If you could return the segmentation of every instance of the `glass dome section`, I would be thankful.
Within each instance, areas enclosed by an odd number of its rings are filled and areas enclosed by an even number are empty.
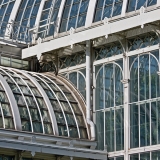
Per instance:
[[[18,11],[15,21],[15,24],[17,24],[17,26],[15,25],[16,26],[12,29],[14,29],[14,33],[17,33],[18,40],[23,41],[29,40],[28,39],[28,37],[26,37],[30,34],[28,34],[28,30],[29,28],[33,28],[35,24],[36,18],[39,8],[41,0],[22,0],[21,4]]]
[[[40,22],[39,25],[38,33],[38,37],[45,38],[45,37],[54,35],[55,28],[57,24],[58,19],[57,18],[59,10],[61,3],[62,0],[58,0],[52,1],[54,0],[47,0],[49,1],[45,1],[45,2],[41,16]]]
[[[20,71],[20,70],[3,67],[0,67],[0,79],[4,80],[12,92],[15,101],[17,105],[17,111],[21,121],[21,130],[25,131],[46,134],[50,134],[75,138],[80,138],[84,139],[88,138],[88,128],[85,121],[83,112],[76,97],[73,95],[71,90],[67,88],[67,85],[62,82],[53,75],[48,74],[30,73],[26,71]],[[11,113],[11,108],[7,99],[7,96],[2,88],[3,83],[0,87],[0,128],[7,128],[14,129],[13,119],[14,119]]]
[[[1,0],[0,3],[0,22],[1,20],[0,27],[0,36],[4,36],[6,29],[8,21],[14,5],[15,1],[16,0],[6,0],[8,1],[4,0]]]
[[[87,10],[88,11],[89,0],[66,0],[66,1],[64,9],[62,16],[61,26],[60,27],[60,31],[58,32],[64,32],[70,30],[71,27],[76,28],[80,27],[85,25]]]

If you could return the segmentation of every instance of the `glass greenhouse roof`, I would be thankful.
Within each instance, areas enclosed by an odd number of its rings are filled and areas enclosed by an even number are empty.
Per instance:
[[[75,88],[70,89],[67,85],[68,82],[64,83],[64,81],[60,80],[61,78],[66,81],[63,77],[59,78],[50,73],[46,74],[42,74],[23,71],[18,70],[4,67],[0,67],[0,78],[1,82],[0,87],[0,128],[8,129],[19,130],[30,132],[46,134],[51,134],[57,136],[63,136],[75,138],[86,139],[88,138],[88,130],[86,122],[84,117],[83,108],[86,106],[81,106],[79,102],[80,97],[78,97],[74,94],[72,92]]]

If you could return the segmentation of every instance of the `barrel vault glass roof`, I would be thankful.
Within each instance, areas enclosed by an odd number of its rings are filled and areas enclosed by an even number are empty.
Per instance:
[[[14,26],[12,30],[11,38],[21,41],[30,41],[31,39],[29,35],[30,29],[36,28],[35,32],[36,34],[36,38],[40,37],[43,38],[50,36],[53,36],[59,33],[65,32],[71,29],[72,27],[76,29],[77,28],[85,26],[87,24],[86,20],[93,19],[88,23],[102,21],[106,17],[111,18],[116,16],[120,16],[122,12],[122,8],[126,8],[126,12],[130,12],[132,11],[139,10],[141,6],[148,7],[152,6],[157,4],[157,0],[130,0],[126,1],[120,0],[96,0],[95,4],[93,5],[90,0],[0,0],[0,22],[1,20],[0,27],[0,37],[6,33],[6,29],[7,23],[12,21],[14,22]],[[90,10],[93,6],[95,8],[94,12]]]
[[[0,128],[19,130],[30,132],[45,134],[49,134],[59,136],[63,136],[75,138],[86,139],[88,138],[88,131],[82,108],[77,101],[75,96],[70,90],[65,83],[58,79],[54,75],[34,73],[30,73],[25,71],[20,71],[15,69],[0,67],[0,122]]]

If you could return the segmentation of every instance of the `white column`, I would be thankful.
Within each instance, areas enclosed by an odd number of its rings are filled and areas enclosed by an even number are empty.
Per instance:
[[[130,123],[129,116],[129,104],[128,106],[129,100],[129,68],[128,70],[129,65],[128,62],[129,64],[129,59],[128,57],[124,57],[123,59],[124,65],[123,65],[124,67],[123,68],[124,78],[122,82],[124,86],[124,152],[125,152],[124,156],[124,160],[128,160],[128,156],[129,142],[130,137],[129,136],[129,127]]]
[[[157,0],[157,6],[160,6],[160,0]]]
[[[14,21],[18,12],[18,10],[20,6],[22,0],[16,0],[13,7],[12,11],[10,15],[8,23],[12,23],[12,21]],[[5,32],[5,39],[6,37],[10,38],[11,33],[12,29],[12,25],[8,24],[7,28]]]
[[[127,9],[128,0],[123,0],[122,10],[121,15],[121,17],[124,17]]]
[[[54,37],[56,37],[59,31],[60,26],[61,22],[61,20],[64,8],[66,0],[62,0],[61,3],[58,14],[57,19],[57,27],[56,25],[55,30]]]
[[[89,2],[88,11],[86,17],[85,28],[90,27],[93,21],[95,11],[97,0],[90,0]]]

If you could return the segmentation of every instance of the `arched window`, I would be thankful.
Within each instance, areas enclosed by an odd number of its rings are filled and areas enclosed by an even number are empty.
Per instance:
[[[123,79],[123,75],[122,68],[123,64],[121,60],[120,61],[116,63],[104,64],[104,65],[100,67],[96,67],[97,72],[96,79],[96,92],[95,96],[96,108],[96,121],[97,133],[98,149],[102,149],[102,150],[107,147],[107,151],[109,152],[114,151],[123,150],[124,146],[124,124],[123,120],[124,115],[123,102],[123,85],[121,81]]]
[[[138,57],[131,57],[130,60],[130,139],[130,147],[132,148],[146,146],[150,145],[159,144],[160,129],[159,125],[160,119],[159,121],[160,113],[160,103],[158,97],[160,97],[160,81],[159,76],[157,73],[159,70],[159,51],[157,50],[150,53],[137,56]]]

